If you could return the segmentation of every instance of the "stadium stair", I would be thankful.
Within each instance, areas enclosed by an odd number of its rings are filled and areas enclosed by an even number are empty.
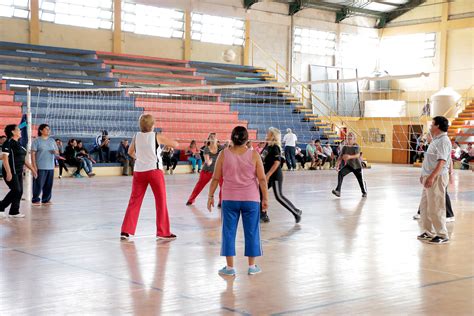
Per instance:
[[[466,144],[474,142],[474,102],[472,99],[469,104],[465,108],[452,122],[448,130],[448,135],[452,140],[456,141],[460,144]]]

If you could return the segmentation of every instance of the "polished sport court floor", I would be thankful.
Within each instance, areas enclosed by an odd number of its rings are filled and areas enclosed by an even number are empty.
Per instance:
[[[451,243],[447,245],[429,245],[416,240],[419,229],[417,221],[411,220],[418,207],[421,190],[418,180],[420,170],[407,166],[377,165],[365,172],[369,195],[367,199],[362,199],[355,179],[351,174],[346,178],[340,199],[329,194],[336,182],[336,171],[285,172],[284,190],[286,194],[303,212],[302,222],[296,226],[289,213],[276,203],[271,191],[270,223],[262,225],[264,257],[259,260],[263,273],[253,276],[247,276],[241,230],[238,239],[237,278],[221,278],[216,271],[224,265],[224,259],[219,257],[220,229],[219,210],[209,214],[205,207],[207,188],[193,207],[186,207],[185,203],[198,175],[166,176],[172,230],[179,238],[169,243],[155,241],[154,212],[151,191],[145,198],[136,236],[132,242],[119,242],[120,225],[130,192],[131,178],[121,177],[56,180],[52,206],[31,208],[28,202],[22,202],[22,209],[28,216],[23,219],[0,219],[0,315],[194,315],[236,315],[393,314],[470,315],[474,314],[474,172],[456,170],[455,183],[449,188],[457,221],[449,224]],[[0,196],[5,195],[5,185],[0,183]]]

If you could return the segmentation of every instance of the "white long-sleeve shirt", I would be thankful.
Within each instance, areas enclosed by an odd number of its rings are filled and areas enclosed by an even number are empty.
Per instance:
[[[296,146],[297,136],[293,133],[289,133],[285,135],[283,139],[283,144],[284,142],[285,146],[295,147]]]

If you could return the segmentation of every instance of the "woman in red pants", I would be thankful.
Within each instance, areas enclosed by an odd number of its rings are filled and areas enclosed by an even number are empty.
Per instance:
[[[135,163],[133,177],[132,190],[127,210],[123,222],[121,230],[121,240],[128,240],[130,236],[135,234],[138,219],[142,202],[148,186],[150,185],[154,194],[157,218],[156,220],[157,232],[156,236],[158,240],[172,240],[176,239],[176,235],[172,234],[170,228],[166,198],[166,192],[163,172],[159,168],[157,150],[161,144],[176,148],[178,143],[154,132],[154,119],[152,115],[147,114],[140,116],[139,123],[141,132],[137,133],[134,138],[128,152],[131,157],[135,159]]]
[[[211,180],[214,172],[215,166],[220,150],[217,144],[216,133],[209,133],[208,140],[206,148],[204,150],[204,166],[200,174],[199,179],[194,188],[186,204],[188,206],[194,203],[196,198],[201,192],[204,188]],[[219,202],[218,206],[221,207],[221,192],[219,195]],[[218,184],[222,185],[222,178]]]

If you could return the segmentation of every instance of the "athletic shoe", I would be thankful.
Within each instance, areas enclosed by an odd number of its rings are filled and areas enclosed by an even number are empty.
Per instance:
[[[87,174],[89,178],[91,178],[95,176],[97,174],[90,172],[92,173]]]
[[[190,201],[186,202],[186,206],[188,206],[192,205],[192,202],[188,202]]]
[[[42,202],[42,205],[46,205],[46,206],[54,204],[50,201],[46,202]]]
[[[157,240],[167,240],[171,241],[176,239],[177,237],[176,235],[172,234],[168,235],[170,236],[157,236]]]
[[[60,179],[63,177],[61,176],[57,177]]]
[[[295,222],[298,223],[302,220],[301,219],[302,211],[298,209],[296,214],[295,215]]]
[[[19,213],[18,214],[12,215],[8,215],[9,218],[24,218],[25,216],[25,214]]]
[[[261,268],[258,266],[256,264],[254,268],[249,267],[248,272],[249,275],[254,275],[262,272]]]
[[[40,202],[32,202],[32,206],[38,207],[42,205],[41,204]]]
[[[449,239],[448,238],[444,238],[439,236],[435,236],[435,237],[428,241],[428,243],[433,244],[444,244],[449,243]]]
[[[453,216],[454,217],[450,217],[446,218],[446,222],[455,222],[455,217]]]
[[[235,276],[236,273],[234,268],[230,269],[227,269],[227,266],[224,266],[223,268],[218,271],[219,275],[230,276]]]
[[[262,212],[260,215],[260,222],[266,223],[270,222],[270,220],[268,216],[267,212]]]
[[[433,237],[428,234],[425,232],[420,235],[416,237],[418,238],[416,239],[423,240],[431,240]]]
[[[368,197],[367,196],[367,193],[363,193],[362,196],[364,198]]]
[[[76,173],[72,175],[74,176],[72,177],[77,178],[82,178],[84,177],[80,174]]]
[[[421,218],[420,214],[416,213],[418,214],[416,214],[413,216],[413,220],[417,220]]]
[[[341,194],[340,191],[332,190],[332,194],[333,194],[338,197],[340,197]]]
[[[6,216],[5,211],[1,211],[0,214],[0,218],[5,218]]]
[[[124,241],[128,241],[130,239],[130,235],[127,233],[122,232],[120,236],[120,240]]]

